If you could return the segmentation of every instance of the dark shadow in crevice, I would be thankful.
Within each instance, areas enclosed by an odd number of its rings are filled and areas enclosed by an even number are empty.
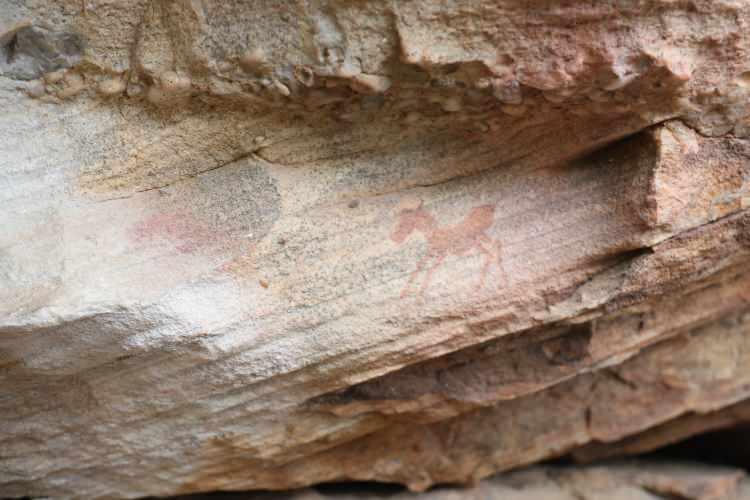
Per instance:
[[[366,496],[369,500],[380,498],[386,499],[394,495],[407,491],[406,487],[399,484],[370,481],[345,481],[340,482],[321,483],[308,488],[327,498]],[[266,490],[251,490],[247,491],[229,492],[223,491],[189,494],[170,497],[150,497],[144,500],[170,499],[175,500],[281,500],[290,499],[303,490],[270,491]]]
[[[385,498],[407,491],[407,488],[400,484],[392,483],[369,481],[349,481],[345,482],[339,482],[321,483],[312,487],[316,491],[325,496],[353,496],[359,494],[367,494],[369,498],[370,496]]]
[[[645,459],[664,461],[686,461],[740,468],[750,473],[750,423],[738,426],[717,431],[700,434],[641,456]]]

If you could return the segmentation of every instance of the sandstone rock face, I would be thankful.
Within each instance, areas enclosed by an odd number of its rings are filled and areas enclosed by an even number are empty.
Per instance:
[[[699,465],[687,463],[633,462],[629,463],[614,463],[606,466],[573,468],[565,467],[537,467],[484,481],[470,489],[451,487],[420,494],[390,491],[371,492],[355,487],[330,491],[301,490],[290,493],[274,493],[222,495],[221,500],[318,500],[334,499],[341,500],[374,500],[386,498],[393,500],[412,500],[419,497],[428,500],[488,499],[507,500],[599,500],[603,499],[624,500],[665,500],[678,498],[684,500],[718,500],[722,499],[743,500],[750,498],[750,482],[743,471],[731,468]],[[210,495],[188,496],[192,500],[212,500],[218,497]]]
[[[566,453],[584,461],[651,450],[693,434],[747,420],[750,380],[750,3],[743,0],[661,1],[376,1],[0,0],[0,481],[1,495],[62,498],[127,498],[218,490],[285,489],[338,480],[396,481],[418,491],[442,483],[464,483]]]

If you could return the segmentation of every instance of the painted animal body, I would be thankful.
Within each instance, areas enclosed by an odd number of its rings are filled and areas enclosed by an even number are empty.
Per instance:
[[[418,276],[426,271],[418,294],[423,294],[431,282],[433,274],[448,255],[463,256],[474,250],[485,256],[477,291],[483,287],[486,275],[493,262],[502,272],[501,251],[501,244],[488,236],[487,232],[494,222],[495,205],[483,205],[472,209],[462,222],[452,226],[440,227],[434,217],[421,207],[411,210],[405,210],[400,213],[398,223],[391,236],[392,240],[399,244],[403,243],[413,231],[420,231],[424,236],[428,245],[427,253],[423,256],[402,292],[402,297],[408,295]]]

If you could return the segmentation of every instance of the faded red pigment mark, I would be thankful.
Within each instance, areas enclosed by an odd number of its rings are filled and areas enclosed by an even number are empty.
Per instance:
[[[206,226],[197,222],[189,214],[172,212],[154,214],[139,222],[133,230],[134,239],[137,243],[162,239],[172,242],[177,251],[184,254],[194,253],[199,249],[216,243],[218,238],[214,231],[209,230]]]
[[[495,205],[483,205],[472,209],[462,222],[452,226],[440,227],[433,216],[422,208],[403,210],[399,215],[399,221],[390,238],[397,244],[402,244],[413,231],[420,231],[424,236],[428,244],[427,253],[419,262],[402,292],[401,297],[408,295],[413,284],[419,275],[426,271],[424,279],[418,293],[423,294],[429,285],[435,271],[449,255],[462,256],[474,250],[485,256],[477,291],[481,290],[490,267],[494,261],[502,273],[501,244],[487,235],[487,231],[493,225]],[[431,261],[433,266],[428,267]]]

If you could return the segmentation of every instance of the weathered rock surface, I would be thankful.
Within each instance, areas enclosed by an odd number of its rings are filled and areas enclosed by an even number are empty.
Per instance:
[[[750,2],[735,0],[586,2],[546,1],[252,2],[153,0],[0,0],[0,490],[6,496],[113,498],[220,490],[284,489],[349,479],[400,482],[417,491],[439,483],[465,483],[564,453],[586,460],[645,451],[701,431],[746,421],[750,379]]]
[[[483,481],[471,488],[446,487],[420,494],[384,490],[368,493],[367,489],[353,485],[345,489],[302,490],[288,493],[242,493],[188,497],[195,500],[317,500],[334,499],[338,500],[375,499],[407,500],[417,498],[428,500],[482,499],[515,500],[599,500],[603,499],[624,500],[658,500],[663,499],[702,500],[744,500],[750,498],[750,482],[744,472],[738,469],[687,463],[632,462],[593,467],[536,467]]]

